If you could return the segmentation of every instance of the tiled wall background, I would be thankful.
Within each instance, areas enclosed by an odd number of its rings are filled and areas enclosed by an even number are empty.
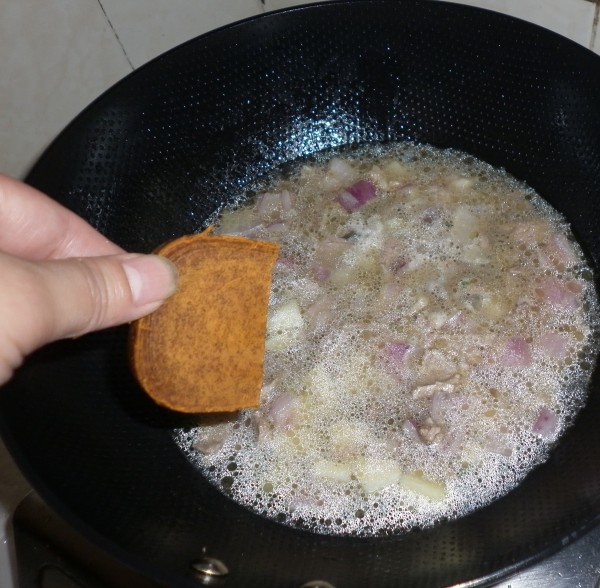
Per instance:
[[[128,73],[166,50],[202,33],[236,20],[312,0],[183,0],[2,0],[0,6],[0,171],[22,177],[52,138],[81,110],[103,91]],[[594,24],[600,0],[457,0],[466,4],[484,7],[531,21],[562,34],[599,53],[600,39],[596,39]]]

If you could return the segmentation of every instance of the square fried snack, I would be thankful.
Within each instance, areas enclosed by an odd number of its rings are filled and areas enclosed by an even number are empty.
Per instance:
[[[155,252],[170,259],[179,270],[179,286],[177,292],[156,311],[132,324],[130,338],[130,352],[133,371],[144,390],[160,405],[182,412],[225,412],[258,405],[262,384],[266,325],[272,270],[279,248],[276,244],[238,237],[213,235],[210,228],[199,234],[181,237],[162,246]]]

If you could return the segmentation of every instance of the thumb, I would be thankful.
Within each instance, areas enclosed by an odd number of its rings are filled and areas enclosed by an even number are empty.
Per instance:
[[[4,276],[0,290],[0,383],[7,380],[15,367],[21,363],[23,357],[38,347],[55,340],[71,337],[134,320],[158,308],[164,299],[176,290],[177,272],[174,265],[165,258],[153,255],[129,254],[101,257],[76,258],[35,262],[0,253],[0,273]]]

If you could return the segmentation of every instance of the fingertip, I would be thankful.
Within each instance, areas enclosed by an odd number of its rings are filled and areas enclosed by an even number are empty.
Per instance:
[[[129,256],[122,261],[122,266],[128,281],[134,303],[139,309],[147,307],[151,310],[158,307],[162,301],[169,297],[176,291],[178,282],[178,272],[176,267],[171,261],[164,257],[156,255],[139,255]]]

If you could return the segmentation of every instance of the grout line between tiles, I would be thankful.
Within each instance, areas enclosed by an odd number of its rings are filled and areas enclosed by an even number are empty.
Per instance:
[[[594,50],[597,34],[598,27],[600,16],[600,0],[594,0],[595,7],[591,35],[589,49]]]
[[[133,71],[135,67],[129,57],[121,40],[106,11],[103,5],[101,0],[97,0],[98,3],[103,13],[105,18],[113,33],[118,43],[121,48],[124,55],[132,70]]]

